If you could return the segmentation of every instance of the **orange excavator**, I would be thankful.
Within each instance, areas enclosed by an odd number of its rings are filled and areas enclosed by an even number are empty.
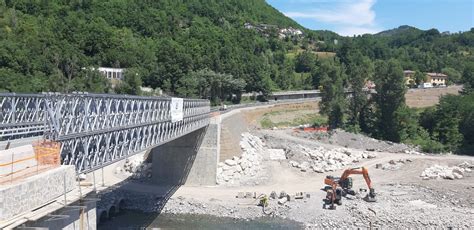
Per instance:
[[[369,176],[368,169],[364,167],[359,167],[361,168],[356,168],[346,169],[341,177],[326,176],[324,183],[327,185],[325,190],[327,191],[325,208],[328,204],[330,209],[336,209],[335,203],[341,206],[341,198],[347,194],[354,195],[356,194],[354,190],[352,190],[352,179],[349,175],[358,174],[362,174],[365,180],[369,190],[369,192],[365,198],[364,196],[364,200],[368,202],[375,202],[376,200],[375,195],[375,191],[371,184],[371,180]]]

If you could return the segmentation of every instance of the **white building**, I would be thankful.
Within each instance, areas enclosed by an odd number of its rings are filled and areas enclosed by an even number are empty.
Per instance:
[[[284,28],[279,30],[279,37],[282,38],[286,38],[288,36],[302,36],[303,34],[303,32],[301,30],[290,27],[288,28]]]
[[[113,68],[103,67],[99,67],[98,70],[101,73],[108,79],[115,79],[122,80],[125,69],[121,68]]]

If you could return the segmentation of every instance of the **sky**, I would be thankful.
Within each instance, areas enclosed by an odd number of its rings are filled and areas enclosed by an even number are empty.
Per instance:
[[[384,30],[396,28],[402,25],[410,25],[424,30],[435,28],[442,32],[446,31],[455,32],[470,30],[474,25],[474,0],[267,0],[268,3],[306,28],[317,30],[331,30],[341,35],[348,36],[370,33],[376,33]]]

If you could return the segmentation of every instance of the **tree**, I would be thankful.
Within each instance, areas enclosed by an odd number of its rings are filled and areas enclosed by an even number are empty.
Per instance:
[[[378,61],[375,65],[375,74],[376,94],[374,95],[377,111],[377,121],[378,131],[377,136],[390,141],[399,142],[401,139],[399,131],[399,127],[397,117],[396,115],[397,111],[405,106],[405,95],[406,89],[403,71],[398,61],[392,59],[388,61]]]
[[[140,72],[142,72],[138,69],[133,68],[131,69],[127,69],[125,73],[124,74],[124,78],[122,82],[119,82],[115,89],[116,92],[120,94],[139,95],[141,94],[141,90],[142,82]]]
[[[217,105],[226,100],[232,100],[237,103],[240,98],[242,92],[246,85],[242,79],[235,79],[232,75],[226,74],[222,74],[206,69],[189,73],[186,77],[181,79],[180,84],[181,85],[178,89],[179,95],[185,97],[194,97],[208,99],[215,105]]]
[[[425,75],[421,72],[420,71],[416,71],[414,75],[415,84],[418,86],[419,85],[420,85],[426,81],[426,75]]]
[[[471,63],[467,63],[467,64],[464,71],[463,70],[462,81],[464,84],[463,93],[465,93],[467,94],[471,92],[474,92],[474,62],[469,62]]]
[[[462,74],[460,72],[455,69],[450,67],[446,67],[441,70],[442,73],[448,76],[447,83],[448,85],[460,83],[462,78]]]
[[[295,71],[298,73],[306,72],[310,72],[314,67],[316,60],[315,54],[309,51],[304,51],[296,56],[295,67]]]
[[[452,151],[456,151],[461,144],[463,139],[463,135],[459,131],[459,126],[462,119],[462,104],[459,97],[452,95],[446,95],[441,98],[439,103],[435,114],[436,122],[433,128],[433,137],[437,140],[445,145],[448,150]]]
[[[368,92],[364,90],[365,82],[373,78],[373,66],[370,60],[357,51],[348,58],[348,66],[347,70],[348,76],[348,81],[350,85],[350,89],[352,92],[352,96],[350,99],[349,107],[348,111],[349,115],[349,125],[353,127],[356,131],[360,129],[359,123],[361,114],[363,109],[367,103]]]
[[[95,93],[107,93],[110,91],[111,87],[110,81],[102,74],[99,72],[95,70],[83,70],[79,72],[79,76],[73,79],[72,82],[72,90],[75,91]]]
[[[322,90],[321,88],[322,98],[320,104],[320,113],[328,116],[328,122],[331,129],[342,127],[344,120],[344,115],[346,108],[346,103],[345,94],[344,90],[343,83],[345,76],[343,68],[339,65],[335,65],[338,63],[323,63],[320,68],[321,78],[321,82]]]

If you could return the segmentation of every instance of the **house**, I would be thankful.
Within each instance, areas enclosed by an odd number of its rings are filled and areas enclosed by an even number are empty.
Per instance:
[[[125,69],[121,68],[113,68],[103,67],[99,67],[98,70],[101,73],[108,79],[124,80],[123,79],[123,77]]]
[[[247,23],[244,24],[244,28],[247,29],[254,29],[255,28],[252,24],[247,22]]]
[[[290,27],[288,28],[284,28],[279,30],[279,36],[280,38],[284,38],[294,36],[301,36],[303,35],[303,31]]]
[[[376,86],[374,82],[370,80],[367,80],[365,83],[365,84],[364,88],[371,89],[375,89],[375,85]]]
[[[405,84],[408,86],[414,85],[415,83],[415,79],[414,74],[415,76],[415,71],[409,70],[405,70],[403,71],[405,79]]]
[[[448,76],[444,74],[440,73],[426,73],[426,82],[430,83],[434,86],[446,86],[446,83]]]

